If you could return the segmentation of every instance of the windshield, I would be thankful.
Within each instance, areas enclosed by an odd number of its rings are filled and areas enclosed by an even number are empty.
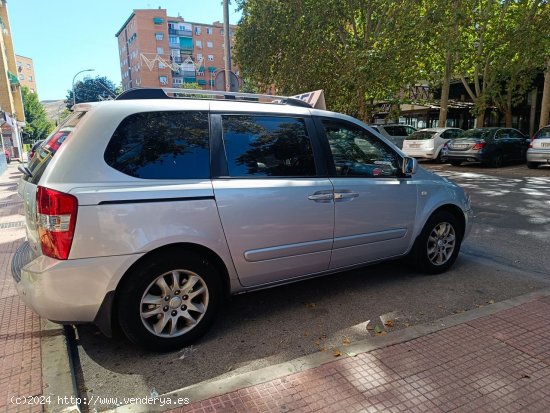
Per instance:
[[[31,160],[28,166],[28,170],[32,175],[32,177],[24,176],[24,179],[37,185],[39,181],[49,163],[62,144],[70,137],[71,133],[86,112],[80,112],[75,112],[71,115],[47,137],[41,145],[36,148],[36,152],[34,156]]]
[[[465,131],[461,136],[460,134],[459,138],[466,139],[481,139],[483,140],[488,139],[491,134],[492,130],[488,129],[472,129]]]
[[[433,138],[436,133],[435,131],[416,131],[412,133],[412,134],[405,138],[405,140],[425,140]]]
[[[535,134],[534,139],[550,139],[550,127],[545,127],[540,130]]]

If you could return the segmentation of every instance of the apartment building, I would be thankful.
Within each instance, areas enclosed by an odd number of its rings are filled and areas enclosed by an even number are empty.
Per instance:
[[[31,93],[37,93],[36,80],[34,69],[34,64],[32,59],[24,56],[16,55],[17,75],[21,86],[27,87]]]
[[[216,89],[215,79],[217,74],[225,68],[224,47],[225,49],[223,23],[215,22],[211,24],[188,22],[181,17],[168,17],[166,9],[135,9],[116,35],[118,42],[120,65],[123,89],[127,90],[136,87],[180,87],[185,83],[196,83],[204,89]],[[235,25],[230,25],[230,42],[233,47]],[[232,65],[232,71],[238,74],[236,66]]]
[[[22,146],[20,136],[21,129],[24,125],[25,118],[20,85],[19,81],[13,44],[6,0],[0,0],[0,125],[1,137],[0,141],[2,152],[5,149],[9,151],[12,158],[17,158],[22,159]]]

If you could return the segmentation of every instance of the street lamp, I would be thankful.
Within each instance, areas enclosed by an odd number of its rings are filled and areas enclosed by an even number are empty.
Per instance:
[[[75,74],[75,75],[73,78],[72,84],[73,100],[73,106],[74,106],[76,102],[75,98],[75,94],[74,83],[76,78],[80,73],[93,71],[96,69],[84,69],[86,70],[82,70]]]

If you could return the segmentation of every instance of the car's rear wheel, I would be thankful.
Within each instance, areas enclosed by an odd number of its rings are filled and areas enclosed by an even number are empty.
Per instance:
[[[539,164],[536,162],[527,162],[527,167],[530,169],[537,169]]]
[[[173,250],[153,257],[140,265],[126,278],[117,297],[117,315],[122,330],[131,341],[143,347],[156,351],[172,351],[188,345],[205,333],[213,322],[221,296],[221,284],[219,271],[204,258],[193,252],[177,253]]]
[[[502,166],[503,164],[503,156],[501,152],[497,152],[493,157],[489,163],[489,167],[490,166],[494,168],[498,168]]]
[[[460,166],[463,162],[461,161],[453,160],[449,162],[451,163],[450,164],[453,166]]]
[[[422,272],[433,274],[441,273],[449,269],[455,261],[458,255],[461,245],[463,230],[459,221],[455,215],[448,211],[436,211],[428,220],[419,236],[417,238],[411,252],[412,261],[416,268]]]

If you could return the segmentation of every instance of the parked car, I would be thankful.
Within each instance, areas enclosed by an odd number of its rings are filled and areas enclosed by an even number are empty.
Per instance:
[[[6,161],[8,165],[11,161],[11,154],[9,150],[8,149],[4,149],[4,153],[6,160]]]
[[[414,132],[406,138],[403,143],[403,151],[406,155],[418,158],[428,159],[441,161],[441,150],[445,143],[460,136],[464,132],[462,129],[454,128],[428,128]]]
[[[442,159],[450,163],[454,166],[458,166],[465,162],[479,162],[494,167],[500,167],[504,162],[511,161],[520,161],[525,162],[527,149],[529,142],[528,138],[518,130],[511,128],[491,127],[466,130],[460,137],[445,144],[442,154]]]
[[[29,161],[34,157],[37,150],[44,141],[45,140],[39,140],[35,142],[31,148],[28,159]]]
[[[417,130],[417,129],[411,126],[398,124],[387,124],[385,125],[370,125],[370,126],[392,142],[400,149],[403,147],[403,140]]]
[[[531,169],[538,168],[539,165],[550,164],[550,125],[547,125],[539,130],[533,137],[531,142],[527,151],[527,167]]]
[[[451,268],[471,227],[472,211],[469,198],[461,187],[420,168],[415,162],[353,117],[314,109],[298,99],[258,96],[273,103],[240,102],[240,94],[227,94],[229,100],[171,98],[171,93],[181,95],[182,90],[135,89],[124,93],[115,100],[74,106],[74,113],[55,131],[26,169],[18,190],[25,204],[27,239],[14,255],[11,269],[21,298],[42,317],[62,323],[96,323],[107,336],[116,322],[131,341],[154,350],[171,350],[191,343],[207,330],[226,296],[407,256],[420,271],[437,274]],[[51,143],[63,135],[62,144]],[[202,97],[215,92],[198,91]]]

